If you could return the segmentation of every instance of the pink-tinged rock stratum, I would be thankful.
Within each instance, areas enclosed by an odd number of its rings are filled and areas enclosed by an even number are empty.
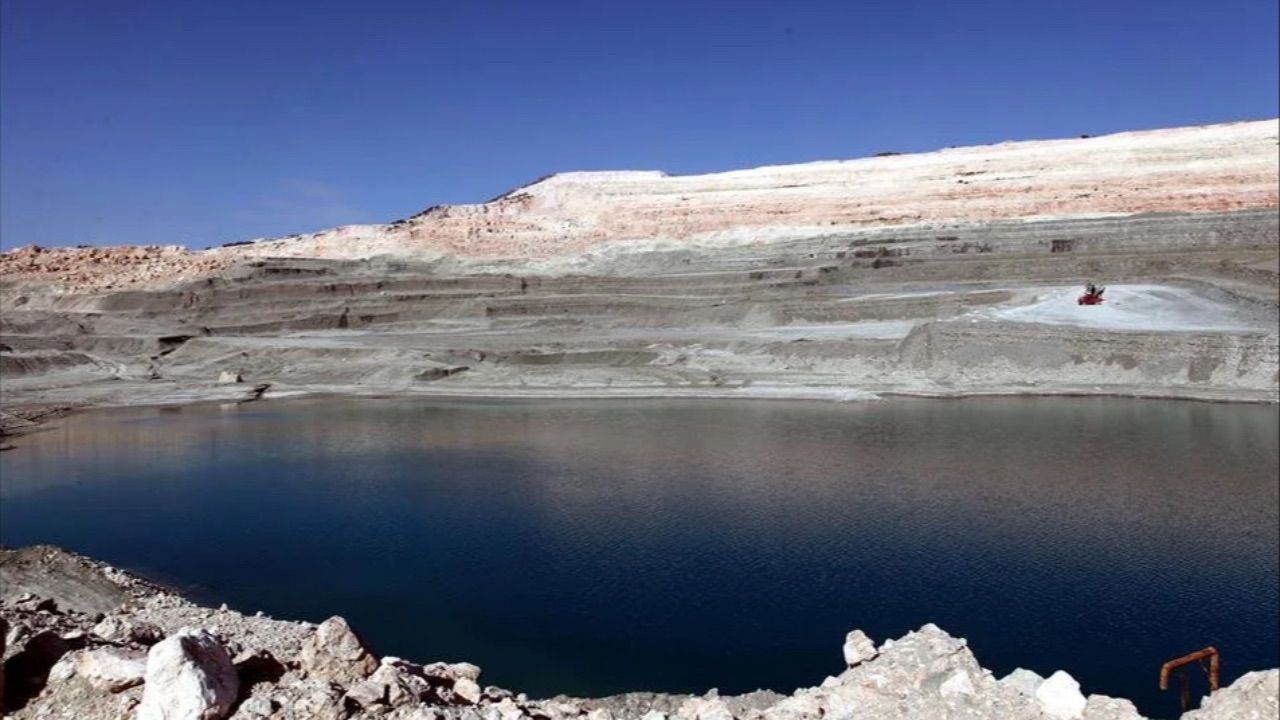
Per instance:
[[[1280,119],[1030,142],[676,177],[654,172],[571,173],[551,176],[484,204],[438,207],[387,225],[354,226],[197,252],[174,246],[46,250],[30,247],[0,255],[0,408],[190,401],[302,393],[651,397],[768,397],[852,399],[892,395],[1093,394],[1276,402],[1280,397],[1280,200]],[[1076,304],[1084,282],[1108,287],[1102,307]]]
[[[836,226],[868,227],[1172,211],[1203,212],[1278,206],[1280,159],[1277,150],[1280,120],[1125,133],[1096,138],[1008,143],[917,154],[767,167],[704,175],[669,176],[659,172],[593,172],[556,174],[484,204],[436,207],[388,228],[355,229],[263,244],[256,251],[330,257],[360,257],[383,252],[442,251],[471,256],[536,258],[579,252],[608,241],[750,239],[767,240],[800,236]]]
[[[189,280],[214,274],[241,259],[267,257],[352,259],[383,255],[420,257],[443,254],[482,259],[543,259],[578,254],[609,242],[639,252],[656,244],[709,246],[783,240],[843,230],[1026,219],[1089,217],[1157,212],[1207,212],[1280,207],[1280,120],[1268,120],[1123,133],[1091,138],[1003,143],[925,153],[765,167],[704,175],[670,176],[658,171],[574,172],[555,174],[481,204],[433,207],[408,219],[382,225],[349,225],[321,232],[197,252],[173,248],[108,248],[37,251],[25,248],[0,255],[0,277],[46,280],[66,284],[71,289],[116,288]]]

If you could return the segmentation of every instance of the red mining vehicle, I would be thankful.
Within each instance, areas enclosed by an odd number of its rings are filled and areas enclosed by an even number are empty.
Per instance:
[[[1103,303],[1103,295],[1105,287],[1098,286],[1090,282],[1086,287],[1085,293],[1078,297],[1078,305],[1099,305]]]

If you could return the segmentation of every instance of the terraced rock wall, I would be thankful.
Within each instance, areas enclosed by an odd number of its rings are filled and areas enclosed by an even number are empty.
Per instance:
[[[1274,401],[1277,396],[1277,271],[1280,219],[1271,209],[839,232],[780,242],[591,254],[557,275],[526,261],[475,264],[379,257],[365,260],[265,259],[243,262],[222,275],[168,288],[32,294],[27,283],[6,284],[0,334],[6,371],[5,400],[151,401],[180,390],[181,396],[235,393],[215,382],[224,371],[284,391],[397,392],[433,394],[610,394],[846,397],[872,394],[1095,393]],[[1064,310],[1061,299],[1087,280],[1113,285],[1112,305]]]

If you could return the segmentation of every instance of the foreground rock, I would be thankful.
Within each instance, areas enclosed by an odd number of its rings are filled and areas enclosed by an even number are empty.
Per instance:
[[[1203,701],[1201,708],[1183,715],[1184,720],[1250,720],[1275,717],[1277,705],[1280,701],[1280,670],[1272,670],[1247,673],[1229,687],[1214,693]]]
[[[352,685],[366,678],[378,668],[378,661],[367,649],[364,644],[349,627],[345,620],[339,617],[333,617],[320,624],[313,635],[304,642],[299,658],[302,669],[309,674],[323,680],[343,685]]]
[[[108,648],[100,648],[80,653],[75,657],[72,672],[81,677],[93,687],[111,692],[118,692],[142,684],[147,670],[146,658],[140,653],[123,652]]]
[[[1129,701],[1085,693],[1069,674],[1060,671],[1046,678],[1022,669],[998,680],[979,664],[965,642],[932,625],[878,645],[862,631],[849,632],[843,647],[845,671],[786,696],[764,691],[737,696],[637,693],[598,699],[562,698],[534,699],[480,683],[481,668],[468,663],[416,663],[393,657],[378,658],[341,617],[331,618],[317,626],[200,607],[130,575],[53,548],[38,548],[0,558],[45,558],[39,567],[71,574],[75,582],[27,573],[2,606],[6,711],[16,718],[179,720],[358,720],[370,718],[397,720],[821,720],[829,719],[1142,720]],[[1251,673],[1211,696],[1189,720],[1223,720],[1277,718],[1278,670]],[[106,614],[85,614],[25,590],[30,587],[70,587],[81,602],[85,586],[125,598]],[[96,573],[105,585],[89,582]]]
[[[845,662],[847,667],[853,667],[867,660],[873,659],[877,653],[874,642],[860,630],[852,630],[846,637],[845,643],[842,649]]]
[[[217,720],[227,716],[239,693],[239,678],[225,647],[211,634],[203,630],[185,628],[151,648],[146,663],[145,689],[137,720]]]

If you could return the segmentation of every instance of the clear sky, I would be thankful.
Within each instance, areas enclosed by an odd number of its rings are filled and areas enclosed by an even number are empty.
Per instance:
[[[1278,110],[1277,0],[901,0],[561,2],[411,1],[0,0],[0,241],[6,249],[23,244],[209,244],[405,217],[431,204],[481,201],[552,171],[650,168],[686,173],[960,145],[1277,116]]]

